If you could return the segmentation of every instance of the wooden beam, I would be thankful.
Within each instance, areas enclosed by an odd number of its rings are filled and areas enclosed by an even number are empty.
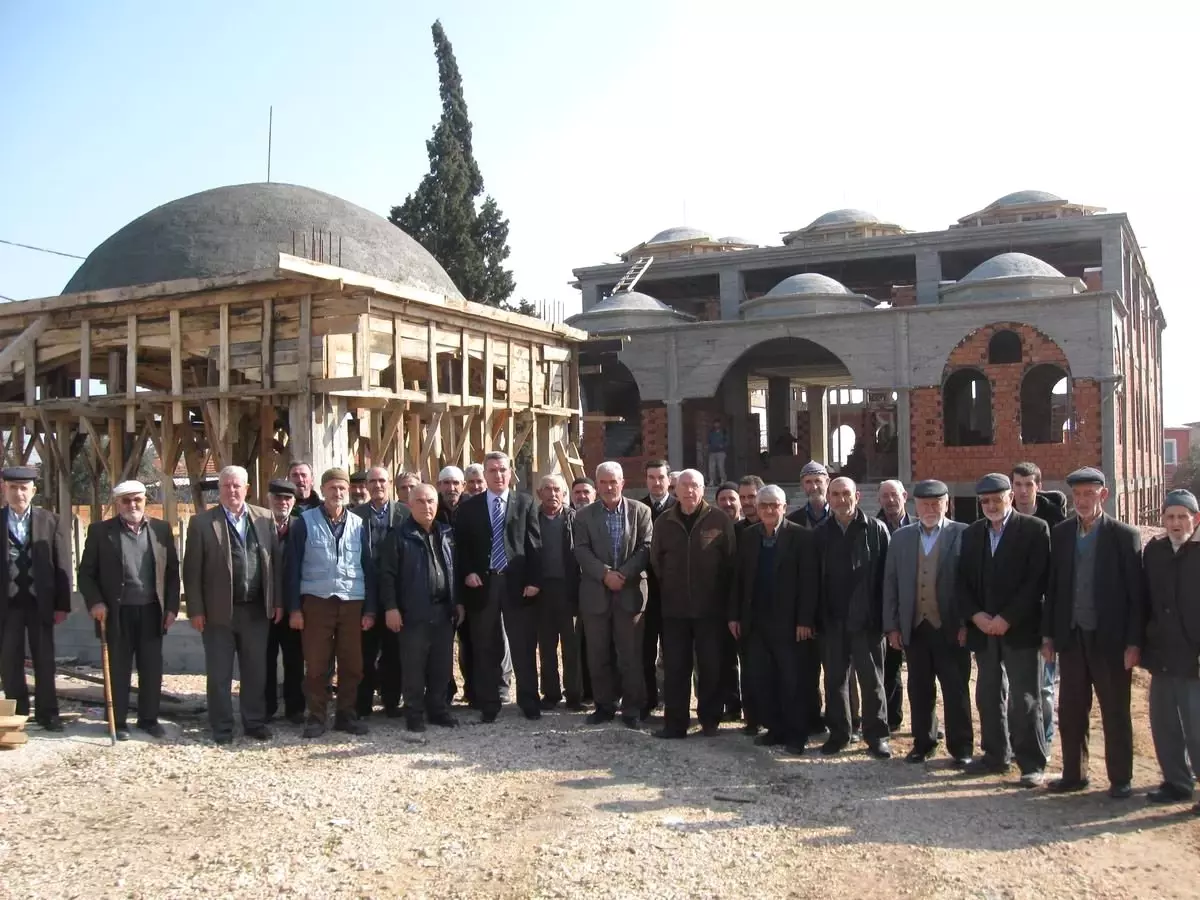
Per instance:
[[[358,327],[355,345],[355,363],[360,381],[360,390],[369,391],[371,386],[370,379],[370,352],[371,338],[370,317],[369,312],[358,315]]]
[[[261,364],[261,384],[263,388],[271,388],[273,381],[273,329],[274,325],[273,304],[272,298],[267,298],[262,301],[262,317],[260,347]]]
[[[5,372],[27,348],[35,344],[37,339],[46,329],[50,325],[51,317],[47,315],[42,315],[35,320],[18,335],[11,340],[0,352],[0,372]]]
[[[80,417],[80,423],[92,442],[91,449],[92,457],[109,477],[110,485],[114,484],[112,480],[112,473],[109,460],[102,454],[102,443],[99,435],[92,423],[87,417]],[[93,468],[94,475],[99,475],[99,469]]]
[[[80,384],[79,397],[85,404],[90,397],[91,366],[92,352],[91,329],[90,319],[81,321],[80,340]]]
[[[437,335],[436,326],[433,321],[428,321],[427,329],[428,398],[428,402],[436,402],[438,394],[437,351]]]
[[[126,369],[125,388],[127,404],[126,409],[126,431],[132,431],[136,424],[136,410],[133,404],[136,403],[138,354],[137,346],[138,332],[138,316],[134,314],[128,316],[127,323],[126,352]]]
[[[476,411],[472,410],[465,415],[462,424],[461,432],[451,447],[450,451],[447,455],[447,464],[460,465],[464,467],[470,464],[470,439],[471,429],[476,415]]]
[[[218,386],[223,395],[230,391],[230,308],[228,304],[221,304],[219,313]],[[230,459],[231,425],[230,401],[226,396],[218,400],[217,409],[218,414],[217,431],[221,460]]]
[[[182,394],[184,389],[183,380],[181,321],[179,309],[172,309],[169,314],[170,342],[170,370],[172,394],[177,396]],[[172,404],[172,420],[177,425],[184,424],[184,410],[182,402],[175,400]]]
[[[310,393],[312,336],[312,294],[307,294],[300,297],[300,319],[297,350],[298,378],[302,393]]]
[[[269,482],[274,477],[275,463],[274,438],[275,434],[275,408],[264,399],[259,405],[259,420],[257,472],[259,503],[264,506],[268,505]]]
[[[468,405],[470,397],[470,388],[469,381],[470,367],[469,344],[468,330],[463,327],[460,331],[461,377],[461,402],[464,406]]]

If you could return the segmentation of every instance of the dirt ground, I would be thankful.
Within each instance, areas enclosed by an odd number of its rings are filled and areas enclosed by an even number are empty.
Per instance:
[[[581,714],[559,711],[527,723],[509,706],[495,726],[477,725],[475,713],[459,710],[464,727],[414,738],[396,721],[373,716],[368,738],[301,741],[296,727],[280,723],[275,740],[263,745],[240,737],[229,750],[206,740],[202,678],[168,677],[168,687],[184,700],[163,744],[142,736],[110,748],[99,709],[86,703],[65,705],[66,733],[50,736],[31,726],[31,745],[0,756],[0,898],[383,897],[617,898],[794,897],[1045,898],[1183,898],[1200,896],[1200,821],[1185,806],[1151,807],[1142,796],[1159,781],[1144,709],[1148,678],[1138,672],[1135,694],[1136,798],[1119,803],[1106,798],[1101,735],[1093,730],[1092,791],[1062,798],[1017,787],[1014,778],[965,778],[939,759],[922,766],[902,761],[912,742],[903,732],[893,740],[896,759],[876,762],[860,749],[829,761],[813,751],[799,759],[756,747],[729,724],[718,738],[664,742],[615,724],[590,728]],[[93,698],[95,689],[64,680],[63,691]]]

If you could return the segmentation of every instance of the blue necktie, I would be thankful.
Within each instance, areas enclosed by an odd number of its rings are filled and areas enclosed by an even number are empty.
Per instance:
[[[504,543],[505,506],[497,496],[494,503],[491,519],[492,545],[490,560],[490,568],[496,572],[501,572],[506,568],[507,560]]]

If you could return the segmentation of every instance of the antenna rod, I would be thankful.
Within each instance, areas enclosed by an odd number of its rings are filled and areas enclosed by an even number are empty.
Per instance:
[[[271,179],[272,134],[273,130],[273,105],[269,107],[268,145],[267,170],[267,182],[270,183]]]

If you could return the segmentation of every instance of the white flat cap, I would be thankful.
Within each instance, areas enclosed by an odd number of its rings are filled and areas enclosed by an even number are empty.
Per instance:
[[[116,485],[113,489],[112,493],[113,497],[118,497],[135,494],[144,494],[148,491],[146,487],[142,482],[135,480],[127,480]]]

